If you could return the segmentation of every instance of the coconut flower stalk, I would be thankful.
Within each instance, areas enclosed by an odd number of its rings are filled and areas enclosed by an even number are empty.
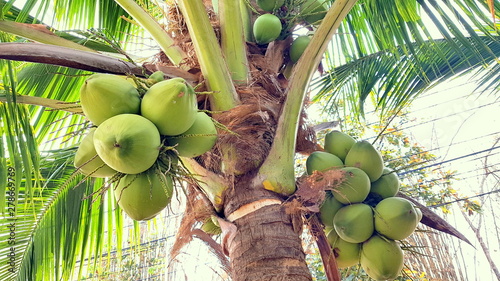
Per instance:
[[[316,31],[311,41],[294,68],[291,75],[286,99],[278,123],[276,131],[275,140],[267,157],[259,171],[259,175],[256,180],[263,183],[266,189],[277,191],[283,194],[292,194],[295,190],[294,159],[296,144],[296,138],[298,129],[300,114],[302,110],[304,100],[309,83],[323,55],[328,43],[342,21],[357,1],[358,0],[336,0],[332,6]]]
[[[209,90],[213,92],[209,97],[213,111],[223,111],[231,109],[238,104],[239,99],[232,81],[231,75],[228,69],[215,33],[211,25],[204,5],[202,1],[195,1],[179,0],[177,3],[186,22],[203,75],[206,80]]]
[[[222,51],[227,63],[233,81],[237,84],[247,84],[249,77],[249,73],[247,56],[245,39],[243,21],[242,9],[239,5],[246,5],[238,1],[219,1],[219,14],[221,30],[221,43]]]

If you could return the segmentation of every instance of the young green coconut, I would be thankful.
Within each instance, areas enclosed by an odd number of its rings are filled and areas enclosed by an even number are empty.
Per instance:
[[[110,177],[117,173],[117,171],[108,166],[97,154],[94,144],[93,139],[94,133],[97,128],[92,128],[86,136],[82,140],[75,154],[74,162],[74,166],[83,174],[89,176],[101,178]]]
[[[334,229],[330,229],[326,235],[328,241],[332,248],[337,264],[338,268],[346,268],[352,266],[357,265],[359,262],[361,247],[361,243],[351,243],[344,240],[340,238]]]
[[[418,223],[419,223],[420,219],[418,212],[414,206],[413,203],[406,199],[399,197],[389,197],[379,202],[375,207],[375,217],[374,215],[375,230],[386,237],[395,240],[401,240],[406,238],[414,232]]]
[[[258,17],[255,21],[253,27],[253,32],[255,40],[257,44],[262,45],[272,42],[278,38],[282,30],[282,25],[280,19],[276,16],[272,14],[263,14]]]
[[[400,188],[400,181],[398,175],[389,168],[384,168],[382,176],[377,180],[371,183],[371,187],[370,192],[379,195],[383,199],[390,197],[392,197],[396,195]]]
[[[168,175],[163,174],[158,170],[153,168],[139,174],[128,174],[120,179],[114,191],[115,198],[120,206],[130,218],[139,221],[152,219],[170,203],[173,192],[173,185],[172,178]]]
[[[88,78],[80,89],[80,102],[85,115],[94,125],[99,125],[107,119],[116,115],[129,113],[138,114],[140,110],[140,105],[141,101],[137,89],[129,82],[124,78],[116,75],[106,74],[93,74]]]
[[[198,112],[195,120],[192,126],[187,131],[182,134],[177,136],[167,137],[167,143],[172,146],[174,146],[179,155],[179,156],[192,158],[193,157],[199,156],[210,150],[215,144],[217,140],[217,130],[210,116],[203,112]]]
[[[196,118],[198,108],[197,107],[196,95],[193,88],[182,78],[174,78],[162,81],[155,84],[147,91],[142,100],[141,105],[141,115],[148,119],[155,124],[162,135],[173,136],[181,134],[188,130],[193,124]]]
[[[340,203],[347,204],[363,202],[367,197],[369,193],[370,189],[370,180],[367,174],[362,170],[358,168],[354,167],[346,167],[339,169],[344,172],[344,178],[342,182],[332,190],[334,196]]]
[[[159,155],[161,143],[159,131],[153,123],[147,119],[139,115],[131,114],[121,114],[112,117],[103,122],[95,131],[93,139],[97,153],[104,162],[109,166],[119,172],[127,174],[137,174],[145,171],[151,167],[156,161]]]
[[[384,165],[382,157],[380,153],[374,148],[372,144],[367,141],[363,140],[355,143],[351,148],[346,156],[345,161],[345,165],[347,166],[360,168],[362,170],[369,176],[371,182],[378,180],[381,176],[383,172]]]
[[[404,257],[403,251],[397,243],[393,240],[387,239],[377,235],[375,235],[362,244],[360,263],[362,267],[369,276],[375,280],[393,280],[399,275],[403,267]]]
[[[362,203],[358,203],[343,207],[339,210],[337,212],[333,219],[333,225],[335,230],[339,237],[348,242],[353,243],[360,243],[365,241],[371,237],[374,231],[373,214],[371,206]]]
[[[344,161],[348,153],[352,146],[356,143],[355,139],[348,135],[340,131],[335,130],[330,132],[325,135],[325,140],[324,147],[325,151],[335,155]]]
[[[338,210],[345,206],[341,203],[336,199],[335,199],[331,193],[331,191],[327,190],[326,192],[325,199],[321,205],[320,208],[319,216],[322,223],[327,227],[333,227],[333,219],[336,214]]]
[[[343,163],[341,159],[334,155],[327,152],[320,151],[316,151],[311,153],[306,160],[306,166],[307,174],[310,175],[315,171],[324,171],[328,169],[337,167],[338,168],[342,167]]]

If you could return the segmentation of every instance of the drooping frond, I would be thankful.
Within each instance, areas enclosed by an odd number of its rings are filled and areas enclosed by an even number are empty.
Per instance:
[[[419,94],[442,81],[470,70],[480,68],[486,63],[492,63],[500,54],[500,41],[493,40],[489,37],[482,36],[483,43],[488,46],[492,53],[486,53],[479,57],[471,53],[466,53],[467,46],[462,45],[459,41],[452,40],[454,45],[459,45],[461,52],[457,53],[447,39],[428,41],[423,44],[413,44],[414,54],[406,54],[401,50],[398,56],[389,51],[378,52],[358,59],[344,65],[334,68],[322,77],[315,81],[313,87],[319,88],[319,92],[314,99],[327,101],[329,111],[333,112],[335,105],[341,102],[347,103],[351,109],[357,112],[363,112],[363,105],[370,95],[374,96],[377,106],[388,112],[397,110],[411,101]],[[489,79],[494,83],[498,83],[498,73],[491,72]]]
[[[12,248],[4,247],[2,251],[0,274],[2,280],[28,280],[71,280],[70,276],[78,273],[73,272],[77,261],[90,260],[105,251],[104,244],[111,245],[110,241],[104,241],[104,232],[114,230],[121,221],[121,215],[117,216],[107,209],[110,201],[113,209],[117,207],[111,200],[98,200],[92,204],[94,198],[90,195],[102,186],[102,180],[89,181],[82,181],[82,175],[74,176],[73,159],[75,149],[65,149],[46,153],[40,164],[40,172],[42,179],[42,186],[34,188],[33,197],[26,194],[26,182],[31,179],[22,180],[18,192],[18,201],[14,203],[16,211],[14,215],[8,214],[0,220],[2,227],[14,227],[11,233],[4,232],[0,239],[2,243],[13,243]],[[106,220],[105,213],[112,214],[111,219]]]
[[[416,96],[433,85],[455,75],[483,68],[483,84],[495,85],[499,78],[492,65],[499,56],[500,34],[489,15],[487,1],[456,0],[452,1],[428,1],[424,0],[404,1],[378,1],[369,0],[358,2],[340,28],[325,56],[326,75],[316,80],[311,89],[319,90],[316,100],[327,100],[327,111],[333,112],[335,103],[341,101],[346,103],[362,117],[365,99],[372,95],[383,112],[390,112],[408,104]]]

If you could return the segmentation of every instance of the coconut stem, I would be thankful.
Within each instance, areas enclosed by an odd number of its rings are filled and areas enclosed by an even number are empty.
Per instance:
[[[184,165],[192,174],[198,185],[203,191],[214,207],[218,212],[222,210],[223,205],[222,198],[223,192],[230,186],[223,178],[216,174],[208,170],[203,167],[197,162],[191,158],[181,157],[182,161]]]
[[[231,109],[237,105],[239,99],[230,74],[225,61],[217,38],[209,20],[203,1],[178,0],[177,2],[188,27],[189,32],[192,39],[195,51],[204,77],[207,81],[208,88],[213,92],[209,97],[212,110],[217,111],[225,111]]]
[[[295,191],[294,160],[296,142],[299,120],[301,113],[309,82],[317,67],[329,42],[339,26],[357,0],[336,0],[333,4],[312,38],[310,43],[295,66],[292,72],[285,102],[282,109],[282,113],[279,118],[275,137],[269,154],[259,171],[259,175],[257,184],[264,183],[265,188],[284,194],[289,195]]]
[[[219,1],[219,14],[221,29],[221,41],[222,51],[226,60],[233,81],[238,84],[246,84],[248,81],[248,76],[249,74],[247,57],[242,12],[240,6],[242,3],[238,0],[231,1]]]

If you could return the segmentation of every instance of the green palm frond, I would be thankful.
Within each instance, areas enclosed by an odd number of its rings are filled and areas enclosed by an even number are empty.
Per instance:
[[[64,1],[59,1],[55,2],[47,0],[10,1],[0,0],[3,5],[4,20],[13,21],[30,24],[42,24],[46,26],[57,35],[63,38],[85,46],[95,50],[114,53],[117,52],[116,47],[123,48],[132,46],[137,49],[137,45],[143,41],[143,29],[132,21],[126,11],[112,0],[104,0],[96,1],[92,0]]]
[[[333,69],[322,77],[316,80],[312,86],[319,90],[314,100],[325,100],[330,112],[335,112],[334,106],[342,102],[347,103],[352,110],[362,113],[364,109],[364,104],[368,97],[374,96],[377,106],[386,112],[395,111],[406,105],[418,95],[441,81],[471,70],[481,68],[485,62],[493,63],[500,54],[500,41],[483,36],[481,38],[491,51],[479,57],[473,54],[465,55],[468,47],[455,40],[450,44],[449,40],[437,40],[429,41],[419,45],[413,44],[415,55],[405,54],[402,49],[397,57],[393,52],[378,52],[358,59]],[[499,72],[491,72],[488,78],[494,83],[498,83]],[[461,52],[457,53],[453,45],[459,45]]]
[[[5,280],[31,280],[70,280],[74,270],[76,262],[100,255],[103,250],[104,238],[102,234],[115,228],[116,224],[120,224],[121,216],[112,217],[106,225],[104,217],[106,212],[113,213],[108,211],[106,202],[97,201],[93,204],[91,194],[100,188],[103,184],[102,180],[90,181],[82,181],[82,175],[73,176],[75,170],[72,165],[74,149],[51,151],[41,162],[40,172],[43,179],[43,186],[36,189],[32,197],[24,193],[27,180],[22,181],[19,191],[19,199],[15,204],[18,211],[13,218],[8,215],[0,220],[2,227],[14,226],[15,230],[11,233],[4,232],[0,239],[1,243],[15,242],[14,249],[2,247],[2,265],[0,269],[0,279]],[[15,266],[8,263],[12,260],[8,253],[13,253]],[[111,208],[116,208],[113,202]],[[111,245],[109,240],[106,245]]]
[[[61,101],[61,103],[67,103],[67,107],[79,107],[79,90],[84,81],[91,73],[69,68],[40,64],[29,64],[20,71],[18,77],[19,81],[18,94],[46,98]],[[30,109],[31,121],[39,143],[49,149],[54,149],[57,144],[69,141],[69,146],[75,143],[70,139],[75,135],[88,125],[82,115],[71,115],[66,112],[43,107],[33,106]]]
[[[495,27],[488,10],[486,1],[459,0],[447,1],[429,1],[425,0],[405,1],[378,1],[369,0],[358,2],[340,28],[325,56],[325,61],[328,70],[325,75],[314,82],[311,88],[319,92],[315,99],[326,101],[327,106],[326,111],[334,112],[337,102],[347,103],[355,115],[363,116],[365,99],[371,96],[375,98],[377,106],[384,112],[392,112],[404,106],[425,90],[442,81],[459,74],[484,68],[482,84],[498,85],[498,72],[491,66],[499,56],[500,32]]]

